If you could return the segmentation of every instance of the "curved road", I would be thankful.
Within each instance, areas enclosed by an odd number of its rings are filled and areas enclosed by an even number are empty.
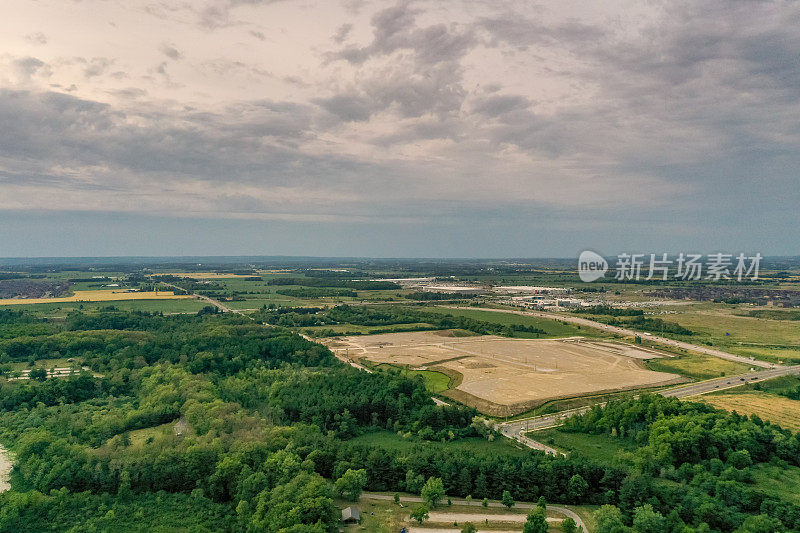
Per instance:
[[[734,376],[718,378],[676,387],[656,392],[666,397],[686,398],[741,386],[753,382],[791,374],[800,375],[800,365],[794,365],[765,370]],[[594,406],[586,406],[579,408],[567,410],[552,414],[522,419],[510,422],[498,424],[495,426],[502,434],[519,442],[531,448],[541,450],[554,455],[561,453],[556,450],[525,436],[526,432],[550,428],[562,425],[565,419],[577,414],[583,414]]]
[[[570,509],[562,506],[547,504],[547,510],[555,512],[571,518],[575,521],[577,525],[583,528],[583,531],[588,532],[585,524],[579,515]],[[393,495],[366,492],[361,494],[361,498],[388,501],[393,500]],[[514,507],[520,509],[534,509],[538,504],[525,502],[515,502]],[[415,496],[400,496],[401,502],[422,503],[422,498]],[[488,506],[494,508],[504,508],[501,502],[490,501]],[[466,500],[457,498],[450,498],[454,504],[467,505]],[[476,509],[480,509],[480,503],[473,501],[472,504]]]

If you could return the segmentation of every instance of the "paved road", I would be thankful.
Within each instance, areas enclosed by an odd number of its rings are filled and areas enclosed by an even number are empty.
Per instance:
[[[229,308],[218,300],[197,293],[193,293],[192,296],[205,301],[216,307],[223,312],[228,312],[238,314],[246,317],[252,320],[256,320],[241,310]],[[161,281],[158,282],[162,284],[182,291],[186,290],[179,286]]]
[[[536,311],[521,311],[501,309],[467,307],[447,306],[456,309],[481,310],[514,314],[544,318],[568,322],[574,324],[628,336],[638,336],[651,341],[666,345],[709,355],[723,359],[764,368],[774,368],[780,366],[773,363],[751,359],[747,357],[739,356],[705,346],[696,345],[634,330],[608,325],[592,320],[575,316]]]
[[[666,397],[686,398],[706,394],[711,392],[733,388],[746,384],[785,375],[800,374],[800,365],[781,367],[728,377],[717,378],[700,382],[659,391],[656,393]],[[565,419],[577,414],[582,414],[588,411],[592,406],[567,410],[552,414],[528,418],[500,424],[494,426],[504,435],[534,449],[538,449],[554,455],[558,453],[556,450],[525,436],[525,432],[555,427],[561,425]]]
[[[570,509],[562,506],[547,504],[547,510],[572,518],[578,526],[582,527],[584,531],[589,532],[585,524],[579,515]],[[388,501],[393,500],[393,495],[366,492],[361,495],[361,499],[368,499]],[[422,498],[415,496],[400,496],[401,502],[418,503],[422,503]],[[536,503],[524,502],[515,502],[515,508],[520,509],[532,509],[536,507]],[[501,502],[494,501],[490,501],[488,505],[493,508],[504,508]],[[467,505],[466,500],[457,498],[450,498],[454,504]],[[480,508],[481,502],[472,501],[471,505],[475,507],[477,512]],[[491,515],[486,516],[491,517]]]

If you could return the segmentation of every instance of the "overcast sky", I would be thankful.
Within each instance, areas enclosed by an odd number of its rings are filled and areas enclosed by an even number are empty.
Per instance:
[[[740,1],[593,2],[286,0],[4,0],[0,22],[0,256],[241,254],[410,257],[571,257],[587,247],[610,255],[624,251],[738,251],[800,255],[800,2]]]

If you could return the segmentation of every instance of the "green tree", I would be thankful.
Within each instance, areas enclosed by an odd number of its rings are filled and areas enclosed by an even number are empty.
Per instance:
[[[596,533],[621,533],[625,531],[625,528],[621,510],[615,506],[611,505],[604,505],[592,514],[596,525],[595,530]]]
[[[468,494],[465,499],[467,506],[470,506],[472,502],[473,499],[471,494]]]
[[[421,524],[429,518],[429,508],[424,504],[423,504],[416,507],[410,514],[410,518],[416,521]]]
[[[129,472],[126,468],[120,472],[119,482],[117,495],[122,499],[126,499],[132,495],[131,486],[131,477]]]
[[[398,505],[399,505],[400,501],[400,494],[397,492],[395,492],[393,498],[395,504]]]
[[[47,380],[47,371],[43,368],[35,368],[29,371],[28,377],[32,380],[43,381]]]
[[[543,510],[546,510],[546,500],[544,496],[540,496],[537,501],[537,507]]]
[[[761,514],[762,515],[749,516],[735,532],[736,533],[777,533],[783,531],[780,521],[767,515]]]
[[[569,499],[576,504],[581,503],[589,487],[588,484],[583,477],[578,474],[574,474],[569,480],[567,490]]]
[[[471,522],[466,522],[463,526],[461,530],[461,533],[477,533],[477,529],[475,525]]]
[[[501,503],[510,510],[515,504],[514,500],[509,490],[504,490],[502,494]]]
[[[482,506],[485,508],[488,508],[489,501],[488,498],[483,498],[482,502]]]
[[[576,523],[572,517],[568,517],[561,521],[561,529],[563,533],[577,533],[578,529]]]
[[[334,489],[338,495],[349,498],[352,501],[358,501],[362,491],[367,482],[367,475],[365,469],[354,470],[349,468],[334,484]]]
[[[634,510],[633,525],[638,533],[660,533],[664,531],[665,527],[665,519],[662,514],[654,510],[651,504],[646,504]]]
[[[443,483],[441,478],[430,477],[422,488],[420,493],[423,500],[425,502],[431,507],[435,507],[441,500],[446,495],[443,487]]]
[[[523,529],[523,533],[547,533],[548,529],[548,525],[546,519],[545,511],[539,508],[535,508],[527,515],[527,519]]]

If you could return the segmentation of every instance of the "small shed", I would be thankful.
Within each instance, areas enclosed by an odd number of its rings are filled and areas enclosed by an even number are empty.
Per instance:
[[[360,522],[361,516],[359,509],[353,506],[346,507],[342,511],[342,522],[347,523],[356,523]]]

